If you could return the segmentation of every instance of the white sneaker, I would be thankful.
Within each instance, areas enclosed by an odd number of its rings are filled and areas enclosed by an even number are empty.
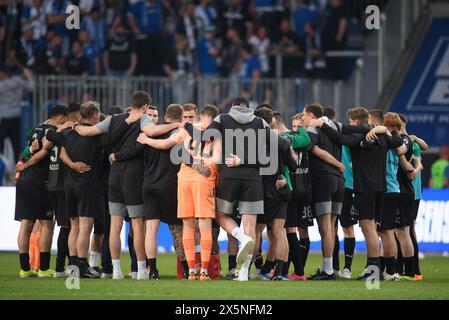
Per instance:
[[[235,280],[243,282],[250,280],[248,278],[248,271],[246,270],[240,269],[238,276]]]
[[[55,272],[54,274],[54,278],[66,278],[70,275],[65,271],[61,272]]]
[[[122,272],[121,271],[119,272],[115,272],[114,270],[113,274],[112,279],[117,280],[123,280],[124,278],[124,276]]]
[[[142,270],[144,271],[138,272],[136,274],[136,278],[132,278],[134,279],[139,280],[149,280],[149,272],[146,270]]]
[[[111,279],[113,278],[113,274],[111,273],[112,274],[106,273],[102,273],[101,275],[101,279]]]
[[[341,274],[340,270],[338,270],[334,269],[334,274],[336,275],[337,279],[341,278]]]
[[[351,275],[352,275],[350,270],[346,268],[344,269],[343,270],[341,277],[344,279],[351,279]]]
[[[400,277],[398,273],[396,273],[392,275],[391,275],[386,272],[383,273],[384,281],[400,281]]]
[[[255,243],[253,239],[247,236],[245,236],[245,240],[242,242],[236,258],[237,265],[238,264],[243,264],[247,258],[250,253],[251,255],[254,249],[254,245]]]
[[[130,275],[131,279],[136,280],[138,275],[138,272],[130,272]]]

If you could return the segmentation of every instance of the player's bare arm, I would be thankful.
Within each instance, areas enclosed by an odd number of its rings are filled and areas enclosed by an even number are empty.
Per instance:
[[[43,141],[43,148],[33,155],[28,161],[24,163],[20,163],[20,162],[16,164],[16,171],[19,172],[23,171],[28,168],[35,165],[41,161],[47,155],[49,151],[53,146],[53,144],[49,141],[44,138]]]
[[[142,131],[149,137],[154,137],[162,135],[174,129],[179,127],[179,123],[168,123],[170,124],[152,125],[147,125],[142,128]]]
[[[386,127],[384,126],[377,126],[372,129],[366,134],[366,140],[368,141],[372,141],[376,139],[377,139],[377,135],[384,134],[386,134],[388,131]]]
[[[61,150],[60,158],[68,167],[80,173],[84,173],[90,171],[91,169],[92,168],[88,165],[81,162],[73,162],[67,153],[65,148],[63,147]]]
[[[346,167],[328,152],[327,151],[322,149],[317,146],[315,146],[312,150],[313,154],[318,157],[325,162],[337,168],[339,171],[344,172],[345,168]]]
[[[429,147],[428,144],[424,140],[420,138],[415,135],[411,135],[409,136],[412,141],[412,142],[416,142],[419,146],[421,150],[426,151],[430,148]]]
[[[141,133],[137,139],[137,143],[138,142],[142,144],[145,144],[154,148],[162,150],[167,150],[177,144],[177,143],[176,139],[171,137],[164,139],[155,139],[148,137],[145,133]]]

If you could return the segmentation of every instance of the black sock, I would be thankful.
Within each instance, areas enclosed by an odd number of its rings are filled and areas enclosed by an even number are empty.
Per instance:
[[[352,263],[355,250],[355,242],[356,244],[355,238],[345,238],[344,243],[345,260],[345,264],[344,268],[350,270],[351,270],[352,266]]]
[[[30,266],[29,261],[30,260],[29,253],[19,253],[19,259],[21,270],[28,271],[30,270]]]
[[[375,266],[379,267],[380,265],[379,261],[379,257],[368,257],[367,262],[367,266]]]
[[[414,277],[415,275],[415,270],[414,263],[415,265],[414,257],[413,256],[409,257],[403,257],[405,269],[405,275],[407,276]]]
[[[263,266],[262,267],[261,272],[262,274],[266,274],[270,273],[273,268],[275,265],[275,261],[269,261],[267,258]]]
[[[290,264],[290,260],[286,261],[284,261],[282,273],[282,275],[288,275]]]
[[[275,263],[275,276],[282,276],[283,267],[284,263],[284,261],[280,260],[276,260]]]
[[[138,271],[137,264],[137,259],[133,244],[133,237],[130,237],[130,235],[128,235],[128,246],[129,252],[131,259],[131,272],[136,272]]]
[[[80,273],[80,274],[84,273],[89,267],[87,260],[87,257],[85,258],[78,257],[78,265],[77,263]]]
[[[302,262],[302,258],[301,256],[302,254],[300,246],[300,242],[296,234],[297,233],[288,233],[287,236],[289,247],[289,260],[293,263],[294,267],[294,270],[295,274],[299,275],[303,275],[304,273]]]
[[[339,256],[340,246],[338,235],[336,235],[335,238],[333,254],[333,269],[336,270],[340,270]]]
[[[51,255],[49,251],[47,252],[40,252],[40,269],[41,271],[45,271],[49,269],[50,265],[50,259]]]
[[[189,269],[188,264],[186,260],[182,261],[181,260],[182,267],[183,265],[184,273],[185,274],[189,274]]]
[[[61,227],[60,230],[57,242],[57,249],[56,264],[55,271],[58,272],[63,272],[64,270],[66,257],[69,255],[68,250],[68,238],[70,231],[70,229],[65,227]]]
[[[257,269],[261,269],[263,265],[263,257],[262,253],[258,253],[255,259],[254,260],[254,264]]]
[[[386,273],[390,275],[394,275],[396,272],[396,261],[395,257],[385,257],[384,260],[386,268]],[[384,270],[380,271],[383,272],[383,271]]]
[[[381,274],[383,272],[384,272],[386,264],[386,258],[382,256],[380,256],[379,259],[379,266]]]
[[[228,258],[228,270],[229,270],[233,269],[237,267],[236,259],[236,255],[229,255]]]
[[[304,270],[306,263],[310,247],[310,240],[307,236],[307,238],[301,238],[299,241],[300,259],[299,268],[298,272],[295,271],[296,274],[300,276],[304,275]]]
[[[421,273],[419,265],[419,250],[418,243],[413,230],[414,226],[411,226],[410,229],[410,236],[413,244],[414,250],[414,262],[415,272],[417,275],[421,275]]]
[[[147,264],[150,268],[150,272],[157,270],[156,265],[156,258],[150,258],[152,259],[147,259]]]
[[[76,256],[69,256],[69,265],[77,265],[78,263],[78,257]]]

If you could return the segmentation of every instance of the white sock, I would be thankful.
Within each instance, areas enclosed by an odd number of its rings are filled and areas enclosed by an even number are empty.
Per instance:
[[[200,253],[201,251],[201,246],[200,245],[196,245],[195,248],[195,253]]]
[[[242,265],[241,270],[243,269],[247,271],[245,272],[249,272],[249,268],[251,264],[252,258],[252,254],[250,254]]]
[[[98,262],[101,255],[101,253],[95,251],[91,251],[90,253],[89,262],[89,266],[92,267],[96,267],[98,266]]]
[[[246,236],[241,228],[237,227],[235,227],[232,231],[232,236],[235,237],[238,241],[242,242],[244,241]]]
[[[142,272],[146,271],[146,261],[137,261],[138,271],[138,272]]]
[[[202,267],[200,272],[202,273],[206,273],[204,274],[208,275],[208,269],[203,268]]]
[[[238,277],[240,281],[247,281],[248,279],[249,268],[251,263],[252,257],[252,255],[249,255],[242,265],[239,271],[239,277]]]
[[[195,275],[196,271],[196,268],[190,268],[189,271],[189,273],[194,273]]]
[[[334,272],[333,267],[333,258],[331,257],[329,258],[323,258],[323,262],[321,270],[330,275],[331,274]]]
[[[113,270],[115,272],[119,272],[117,273],[121,272],[121,270],[120,259],[116,259],[118,260],[112,260]]]

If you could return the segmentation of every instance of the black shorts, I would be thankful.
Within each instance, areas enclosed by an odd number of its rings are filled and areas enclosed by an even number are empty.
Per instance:
[[[68,217],[72,218],[81,217],[87,217],[98,218],[100,211],[104,201],[103,196],[101,192],[92,190],[67,187],[66,190],[66,210]]]
[[[283,201],[278,198],[265,198],[264,201],[264,214],[257,215],[257,224],[269,224],[275,219],[286,219],[288,202]]]
[[[384,198],[385,192],[368,191],[368,192],[359,193],[355,193],[354,202],[354,207],[357,213],[360,220],[374,220],[379,221],[380,217],[382,217],[382,213],[384,206]]]
[[[125,217],[127,213],[131,218],[138,217],[143,217],[142,185],[144,178],[143,172],[139,172],[115,170],[111,170],[109,177],[109,185],[108,198],[110,210],[110,214]]]
[[[264,190],[262,181],[245,180],[225,178],[224,179],[220,179],[217,190],[216,201],[217,210],[218,212],[230,215],[234,212],[235,205],[237,205],[241,214],[263,214],[264,204],[263,205],[264,195]]]
[[[400,196],[399,205],[399,209],[397,212],[395,224],[395,228],[400,228],[404,227],[411,226],[414,221],[413,216],[414,214],[413,210],[414,202],[414,194],[405,194],[401,193]]]
[[[393,230],[395,227],[395,221],[398,214],[400,197],[400,193],[386,193],[384,199],[384,207],[382,215],[377,223],[378,225],[378,229],[383,230]]]
[[[115,170],[111,170],[109,178],[108,201],[116,203],[122,203],[128,205],[139,205],[143,203],[142,197],[142,193],[143,173],[139,172],[125,171]]]
[[[343,203],[341,214],[341,216],[339,216],[340,223],[343,228],[347,228],[357,224],[358,222],[358,216],[356,211],[354,208],[354,198],[353,196],[354,194],[352,189],[345,188]]]
[[[331,174],[325,175],[322,174],[317,176],[312,179],[312,208],[314,217],[318,217],[325,214],[331,214],[340,215],[341,213],[344,196],[344,179],[340,177]]]
[[[412,215],[413,221],[416,221],[418,215],[420,202],[422,200],[418,199],[416,200],[414,200],[413,205],[412,211]]]
[[[49,196],[52,209],[57,222],[58,226],[63,227],[70,227],[70,221],[68,216],[66,213],[66,202],[65,191],[49,191]]]
[[[142,191],[142,195],[144,202],[143,209],[144,207],[144,217],[148,220],[158,219],[165,223],[172,225],[182,225],[182,220],[177,218],[177,207],[178,203],[177,198],[177,182],[171,185],[162,187],[160,186],[143,186]]]
[[[311,195],[307,194],[298,194],[296,195],[292,194],[287,208],[287,216],[285,224],[285,228],[293,228],[298,227],[304,229],[314,225],[312,216],[311,203]]]
[[[51,208],[48,190],[45,184],[19,179],[16,185],[15,220],[19,221],[23,219],[26,220],[53,220],[53,213]]]

